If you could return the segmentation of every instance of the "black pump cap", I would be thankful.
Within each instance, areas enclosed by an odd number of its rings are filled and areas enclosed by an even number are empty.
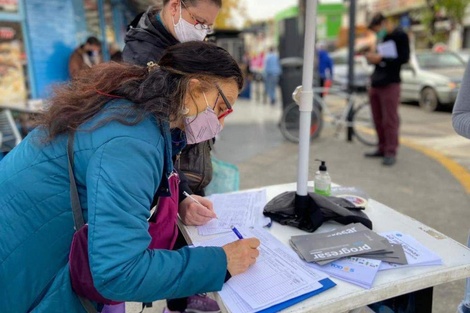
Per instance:
[[[326,162],[318,159],[315,160],[321,162],[321,165],[319,167],[319,171],[327,171]]]

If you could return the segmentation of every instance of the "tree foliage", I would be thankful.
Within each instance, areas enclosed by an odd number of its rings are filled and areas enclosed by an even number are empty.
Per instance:
[[[242,18],[247,16],[246,9],[243,1],[237,0],[222,0],[222,7],[215,22],[216,29],[233,29],[237,27],[236,22],[236,17]]]
[[[417,17],[425,27],[426,30],[428,30],[427,34],[428,46],[431,47],[436,43],[443,40],[443,34],[438,33],[436,27],[436,22],[447,17],[453,29],[457,25],[461,25],[465,14],[465,8],[470,4],[470,0],[426,0],[426,6],[414,17]]]

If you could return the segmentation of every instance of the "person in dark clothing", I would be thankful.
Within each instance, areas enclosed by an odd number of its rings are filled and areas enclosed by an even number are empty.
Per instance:
[[[144,13],[139,14],[130,24],[125,39],[125,46],[122,55],[124,62],[145,66],[149,61],[158,62],[163,52],[168,47],[183,42],[197,40],[203,40],[211,30],[221,6],[221,0],[164,0],[161,8],[155,6],[151,7]],[[212,173],[210,158],[210,151],[212,142],[207,141],[199,144],[189,144],[183,149],[175,168],[182,169],[190,160],[190,154],[194,154],[195,150],[202,153],[196,153],[204,156],[205,171],[197,176],[185,169],[190,179],[182,177],[187,186],[179,189],[192,194],[204,196],[204,188],[210,181]]]
[[[140,19],[136,18],[131,24],[125,38],[126,45],[123,52],[123,59],[127,62],[143,65],[150,61],[158,62],[166,48],[181,42],[203,40],[212,29],[213,24],[221,7],[221,0],[164,0],[161,10],[156,6],[150,7],[145,13],[140,15]]]
[[[130,24],[125,39],[125,45],[122,55],[124,62],[145,66],[151,61],[158,63],[166,48],[186,41],[202,41],[211,30],[222,4],[221,0],[164,0],[161,8],[155,6],[151,7],[145,12],[138,15]],[[167,301],[167,308],[164,312],[208,312],[215,313],[220,312],[220,308],[215,301],[202,295],[197,295],[188,298],[172,299]],[[180,191],[184,191],[190,194],[204,195],[203,189],[210,180],[203,177],[191,181],[193,189],[190,188],[188,178],[179,170],[181,180],[180,185]],[[210,142],[206,141],[198,144],[189,144],[183,149],[175,166],[178,170],[181,161],[187,159],[192,149],[203,149],[210,158]],[[187,198],[180,192],[180,210],[189,214],[197,214],[197,210],[202,210],[203,216],[205,208],[198,208],[196,203]],[[180,233],[174,247],[176,249],[187,244]],[[187,210],[181,209],[183,205],[189,205]],[[200,217],[205,221],[205,216]],[[211,167],[209,158],[208,162]]]
[[[369,91],[369,96],[373,118],[378,136],[379,142],[378,150],[371,153],[366,153],[365,157],[383,157],[382,165],[389,166],[396,164],[396,156],[399,143],[398,141],[399,133],[399,117],[398,110],[400,95],[400,74],[401,66],[408,62],[410,53],[409,40],[408,35],[391,21],[379,13],[373,17],[368,27],[377,34],[377,52],[368,52],[365,55],[369,63],[375,64],[375,69],[371,77],[371,87]]]

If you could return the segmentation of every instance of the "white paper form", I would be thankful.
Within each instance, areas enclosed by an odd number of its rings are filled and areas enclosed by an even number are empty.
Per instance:
[[[262,211],[267,202],[265,189],[260,190],[223,194],[215,194],[208,197],[213,203],[215,212],[218,218],[212,220],[206,224],[198,227],[198,234],[206,236],[231,231],[230,228],[232,225],[238,228],[241,227],[251,227],[259,225],[259,221],[263,219]]]
[[[397,268],[412,266],[437,265],[442,265],[442,259],[436,254],[424,246],[411,236],[404,234],[400,232],[385,232],[379,234],[386,238],[390,243],[395,244],[401,244],[405,253],[408,263],[407,265],[402,265],[393,263],[383,262],[378,270],[383,270]]]
[[[309,268],[302,262],[294,252],[284,245],[263,229],[254,227],[253,229],[241,228],[239,230],[244,237],[256,237],[261,240],[260,253],[257,262],[244,273],[232,277],[224,286],[220,294],[225,304],[229,307],[232,312],[253,312],[273,305],[318,289],[322,287],[319,281],[329,276],[325,274]],[[201,243],[201,245],[208,246],[216,245],[219,246],[238,239],[234,234],[227,234],[220,237]]]
[[[307,263],[307,265],[330,274],[332,276],[348,282],[354,284],[358,285],[364,288],[370,289],[382,262],[379,260],[357,257],[347,257],[322,266],[312,263]]]
[[[393,59],[398,57],[397,49],[396,44],[393,40],[388,40],[377,45],[377,50],[378,54],[382,55],[382,57],[387,58],[391,58]]]

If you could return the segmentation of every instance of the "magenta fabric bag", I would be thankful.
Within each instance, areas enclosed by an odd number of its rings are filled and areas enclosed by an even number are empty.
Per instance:
[[[103,297],[96,289],[94,285],[90,269],[88,254],[88,225],[86,224],[76,232],[73,237],[69,258],[69,270],[72,288],[76,294],[83,297],[98,303],[107,304],[117,304],[121,301],[114,301]]]
[[[84,223],[83,216],[73,171],[73,141],[74,137],[73,133],[69,133],[68,146],[67,154],[68,152],[71,202],[75,227],[76,231],[74,234],[69,255],[69,270],[72,288],[77,295],[89,300],[102,304],[111,305],[122,303],[122,301],[116,301],[103,297],[96,289],[93,283],[93,279],[91,274],[88,256],[88,225]],[[149,232],[152,238],[149,248],[154,249],[171,249],[176,241],[177,233],[178,192],[179,176],[174,171],[168,179],[171,195],[168,197],[160,197],[155,212],[152,217],[154,222],[149,224]],[[120,306],[113,307],[118,309]]]
[[[71,279],[72,287],[75,293],[83,297],[98,303],[107,304],[118,304],[122,302],[115,301],[105,298],[98,292],[94,286],[89,264],[88,253],[88,226],[86,223],[75,233],[72,242],[69,258],[69,268]],[[154,249],[171,249],[175,243],[178,232],[177,227],[178,200],[179,192],[179,178],[175,171],[169,178],[169,183],[171,194],[169,197],[160,197],[155,211],[152,217],[153,222],[149,222],[149,232],[152,238],[149,248]]]
[[[178,234],[177,223],[179,188],[179,184],[180,180],[178,175],[175,170],[169,177],[169,185],[171,196],[167,197],[160,197],[158,201],[156,210],[150,219],[148,231],[152,238],[152,240],[149,246],[150,249],[164,249],[171,250],[175,243]]]

